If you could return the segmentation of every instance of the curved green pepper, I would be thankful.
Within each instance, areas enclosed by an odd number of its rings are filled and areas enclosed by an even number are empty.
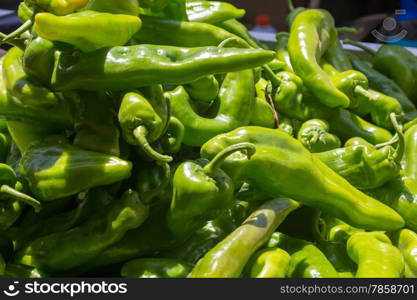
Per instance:
[[[166,130],[165,134],[161,139],[161,146],[165,153],[170,154],[174,154],[180,152],[183,143],[185,132],[185,128],[183,124],[175,117],[171,116],[168,122],[167,130]]]
[[[287,252],[282,249],[276,248],[266,248],[255,253],[250,260],[247,265],[248,270],[249,270],[248,274],[250,278],[285,278],[288,272],[290,264],[290,256]]]
[[[11,48],[1,62],[1,67],[3,74],[0,78],[0,115],[2,119],[13,121],[30,122],[34,122],[46,125],[56,132],[65,129],[72,129],[73,121],[69,103],[48,89],[36,82],[26,75],[23,69],[22,63],[23,51],[17,48]]]
[[[230,3],[217,1],[187,1],[186,6],[186,10],[189,21],[194,22],[199,22],[203,23],[214,24],[226,21],[232,19],[239,19],[245,16],[246,11],[243,9],[239,9]]]
[[[392,237],[393,244],[398,247],[402,254],[404,258],[405,266],[405,270],[404,274],[406,278],[417,278],[417,234],[409,229],[403,229],[394,233]]]
[[[72,45],[84,52],[90,52],[107,47],[124,45],[141,27],[142,23],[140,19],[136,16],[112,14],[89,11],[83,11],[64,16],[56,16],[49,13],[39,13],[35,15],[34,30],[37,35],[47,40],[64,42]]]
[[[310,9],[302,12],[297,15],[292,23],[291,28],[288,47],[291,59],[291,63],[295,72],[302,78],[306,86],[316,97],[321,103],[331,108],[338,107],[348,108],[350,104],[349,98],[335,87],[329,77],[320,66],[321,57],[325,54],[327,50],[337,37],[334,21],[330,13],[324,10]]]
[[[243,48],[247,48],[250,46],[243,39],[221,28],[211,24],[191,22],[171,20],[153,16],[141,15],[141,20],[143,21],[142,28],[134,34],[133,39],[137,44],[151,44],[172,46],[185,47],[193,47],[216,46],[220,45],[224,41],[230,39],[229,47]]]
[[[114,183],[122,180],[130,176],[132,165],[131,163],[113,156],[95,152],[87,151],[71,145],[51,140],[34,144],[24,153],[20,163],[20,171],[29,184],[29,186],[33,194],[43,201],[49,201],[76,194],[93,187]]]
[[[281,83],[274,96],[274,101],[280,112],[290,117],[303,121],[316,118],[326,120],[329,124],[332,131],[341,139],[345,141],[353,137],[361,137],[373,144],[383,143],[389,141],[392,137],[390,132],[382,128],[376,126],[364,120],[347,110],[340,108],[331,109],[321,104],[304,90],[302,79],[290,72],[279,72],[276,76]]]
[[[373,89],[391,97],[397,100],[401,105],[405,114],[405,122],[411,121],[417,118],[417,110],[415,106],[404,92],[399,85],[392,80],[381,73],[372,68],[372,66],[363,61],[354,54],[350,54],[349,57],[355,69],[361,72],[366,75],[369,81],[369,86]]]
[[[294,72],[292,67],[291,60],[288,50],[289,33],[287,32],[279,32],[276,37],[277,41],[276,46],[276,51],[278,60],[285,63],[284,67],[284,71],[293,72]]]
[[[194,82],[184,85],[185,89],[193,100],[211,103],[216,98],[220,90],[220,86],[218,80],[213,76],[208,76],[200,79]]]
[[[404,221],[394,210],[374,199],[362,193],[351,185],[303,147],[301,143],[287,134],[278,130],[269,129],[258,127],[242,127],[226,134],[220,135],[207,142],[201,149],[201,157],[208,159],[212,158],[219,152],[230,146],[244,142],[253,143],[258,148],[250,161],[242,160],[238,153],[229,157],[224,163],[224,171],[236,182],[243,181],[252,184],[263,192],[272,197],[283,195],[297,200],[307,205],[321,210],[359,228],[382,230],[392,230],[404,226]],[[303,189],[299,188],[302,183]]]
[[[127,143],[139,147],[146,156],[155,160],[163,162],[168,162],[172,161],[172,157],[160,154],[152,148],[151,143],[155,142],[163,135],[168,123],[168,105],[163,92],[162,86],[158,85],[143,89],[142,93],[138,92],[130,92],[124,95],[119,109],[118,116],[123,135]]]
[[[193,278],[208,278],[212,277],[225,278],[230,278],[239,277],[250,258],[260,247],[268,241],[273,233],[288,215],[300,206],[294,200],[282,199],[271,200],[260,207],[247,218],[245,222],[201,258],[188,277]]]
[[[402,278],[404,271],[404,260],[399,250],[391,244],[390,240],[383,232],[360,232],[352,235],[347,242],[347,250],[350,258],[358,264],[358,268],[355,277],[360,278]]]
[[[245,126],[249,124],[255,100],[254,96],[255,92],[255,84],[252,70],[239,71],[241,72],[228,73],[222,84],[218,98],[218,102],[219,108],[215,117],[210,119],[201,117],[194,111],[191,105],[191,99],[181,86],[171,92],[172,114],[185,126],[184,144],[191,146],[200,146],[210,139],[219,134],[227,132],[241,126]]]
[[[239,151],[246,151],[249,160],[255,151],[255,147],[247,143],[243,143],[226,148],[220,152],[209,162],[203,160],[195,162],[185,162],[178,167],[173,178],[173,185],[174,187],[170,210],[167,215],[167,222],[170,229],[177,237],[184,237],[188,236],[196,230],[200,228],[210,219],[214,219],[229,206],[233,199],[234,185],[233,181],[221,170],[221,166],[224,160],[229,156]]]
[[[329,126],[327,122],[322,120],[317,119],[313,119],[303,123],[298,133],[298,139],[310,152],[314,153],[328,151],[337,148],[341,147],[341,142],[339,138],[335,135],[329,133]]]
[[[126,47],[116,47],[87,54],[81,54],[74,61],[70,60],[72,53],[64,52],[58,55],[52,80],[52,86],[58,90],[84,89],[89,90],[123,90],[158,84],[186,84],[208,75],[243,70],[263,65],[274,58],[275,52],[255,49],[241,49],[209,47],[197,48],[183,48],[164,46],[141,45]]]
[[[339,38],[336,38],[335,40],[329,47],[324,55],[324,59],[328,62],[340,72],[344,72],[348,71],[353,70],[353,67],[348,55],[347,55]]]
[[[288,252],[291,256],[288,271],[288,277],[295,278],[337,278],[339,277],[337,272],[332,265],[327,259],[326,257],[316,246],[309,242],[293,238],[282,233],[277,233],[273,234],[268,244],[268,247],[278,247]]]
[[[276,128],[276,121],[274,111],[271,105],[266,101],[262,99],[257,97],[255,100],[255,104],[253,110],[251,114],[251,118],[250,125],[257,126],[259,126],[269,128]]]
[[[113,201],[106,206],[100,208],[101,213],[97,216],[93,216],[79,226],[64,232],[60,232],[39,238],[17,253],[14,259],[15,262],[41,269],[51,274],[61,272],[76,267],[85,263],[122,238],[128,230],[138,228],[147,218],[149,214],[149,208],[142,203],[139,198],[137,193],[132,191],[127,191],[121,198]],[[78,247],[73,247],[75,242]]]
[[[89,0],[27,0],[28,4],[36,5],[47,11],[59,16],[64,15],[66,15],[74,12],[77,10],[82,8],[87,4]]]
[[[122,14],[126,15],[139,16],[139,5],[138,0],[122,0],[124,1],[116,0],[89,0],[87,4],[81,10],[87,10],[115,14]]]
[[[77,95],[79,99],[74,119],[74,127],[76,134],[73,143],[78,147],[88,150],[107,154],[119,157],[120,155],[119,139],[120,133],[115,118],[115,111],[113,107],[113,101],[109,96],[102,92],[95,92],[78,91]]]
[[[238,21],[234,19],[230,19],[219,23],[216,23],[215,25],[239,37],[244,40],[247,44],[256,49],[257,48],[263,48],[261,44],[250,35],[248,30],[247,27]]]
[[[186,278],[191,270],[191,265],[185,262],[179,261],[181,260],[162,258],[142,258],[131,261],[124,264],[121,270],[121,276],[127,278]]]

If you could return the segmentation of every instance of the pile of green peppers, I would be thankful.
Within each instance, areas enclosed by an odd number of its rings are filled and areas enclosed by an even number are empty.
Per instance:
[[[367,60],[345,50],[330,12],[320,9],[293,8],[290,0],[289,31],[277,34],[276,49],[271,50],[252,38],[239,20],[246,12],[226,2],[199,0],[26,0],[20,4],[18,13],[23,25],[11,34],[0,34],[0,43],[13,46],[0,61],[0,276],[13,278],[72,277],[190,278],[390,278],[417,277],[417,79],[417,59],[403,47],[385,45],[377,52],[365,48]]]

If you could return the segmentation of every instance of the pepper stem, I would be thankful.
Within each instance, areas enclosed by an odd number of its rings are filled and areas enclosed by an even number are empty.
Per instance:
[[[322,212],[320,210],[316,209],[313,216],[312,223],[312,233],[315,239],[319,245],[323,245],[323,244],[327,243],[327,242],[323,235],[322,230],[320,230],[320,224],[322,221],[321,216]]]
[[[4,43],[8,44],[12,46],[15,46],[21,49],[21,50],[25,50],[25,45],[23,40],[19,39],[12,39]],[[0,45],[3,44],[3,42],[1,40],[5,38],[7,35],[3,33],[0,32]]]
[[[371,55],[371,56],[375,56],[377,52],[369,47],[366,46],[359,42],[353,41],[349,39],[346,39],[342,42],[345,44],[351,45],[363,50],[364,51]]]
[[[291,12],[295,10],[295,7],[292,0],[288,0],[287,2],[289,11]]]
[[[35,211],[35,212],[39,212],[41,208],[41,206],[40,202],[26,194],[22,193],[7,185],[2,185],[0,188],[0,196],[6,196],[11,199],[23,202],[33,207]]]
[[[9,41],[18,37],[26,31],[29,30],[33,23],[32,19],[30,19],[23,24],[17,29],[11,33],[2,38],[2,43],[5,43]]]
[[[163,181],[161,182],[159,186],[147,192],[146,193],[144,197],[143,198],[145,199],[141,199],[144,204],[150,204],[153,199],[157,196],[166,188],[169,183],[171,179],[171,170],[169,164],[164,162],[157,162],[158,165],[163,168],[164,176]]]
[[[246,154],[249,160],[254,155],[256,151],[256,147],[254,144],[250,143],[239,143],[241,144],[236,144],[228,147],[219,153],[203,168],[204,172],[210,176],[214,177],[216,173],[227,157],[239,151],[244,151],[244,149],[247,153]]]
[[[133,132],[134,135],[138,142],[138,145],[145,154],[154,160],[168,163],[172,161],[174,159],[170,156],[168,156],[161,154],[154,149],[152,147],[147,139],[148,132],[147,128],[143,126],[138,126]]]

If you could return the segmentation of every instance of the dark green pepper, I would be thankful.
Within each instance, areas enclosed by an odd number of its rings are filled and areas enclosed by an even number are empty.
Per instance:
[[[278,130],[269,129],[258,127],[242,127],[226,134],[220,135],[207,142],[201,149],[201,157],[208,159],[213,158],[216,154],[232,145],[243,143],[252,143],[256,146],[257,150],[250,160],[242,160],[242,154],[237,153],[228,157],[224,163],[223,168],[228,175],[236,182],[248,182],[264,193],[272,197],[285,196],[290,197],[307,205],[321,210],[325,213],[329,213],[353,226],[360,228],[382,230],[390,230],[404,226],[404,221],[394,210],[374,199],[362,193],[337,174],[303,147],[301,143],[287,134]]]
[[[313,153],[322,152],[341,147],[341,142],[339,138],[335,135],[329,133],[329,126],[326,121],[315,119],[313,119],[303,123],[298,133],[298,139],[309,151]]]
[[[168,123],[168,105],[163,92],[162,86],[158,85],[142,89],[142,93],[137,91],[128,93],[123,96],[118,115],[119,122],[122,129],[123,136],[127,143],[139,147],[142,152],[151,159],[163,162],[168,162],[172,161],[172,157],[160,154],[150,144],[155,142],[163,135]]]
[[[182,48],[166,46],[139,45],[127,47],[115,47],[73,57],[73,53],[67,52],[58,55],[52,80],[52,86],[58,90],[84,89],[89,90],[118,90],[133,89],[143,86],[147,86],[155,84],[186,84],[206,76],[221,73],[243,70],[263,65],[274,58],[275,52],[255,49],[238,49],[230,48],[220,49],[216,47],[190,48]]]
[[[243,143],[226,148],[220,152],[209,162],[204,160],[195,162],[191,161],[185,162],[178,167],[173,178],[174,191],[170,209],[167,215],[167,222],[171,230],[176,236],[183,237],[190,236],[191,233],[200,228],[209,220],[214,219],[223,211],[228,207],[233,199],[234,185],[233,181],[221,170],[221,166],[224,160],[229,156],[240,151],[246,151],[248,159],[254,154],[256,148],[252,145],[247,143]]]
[[[84,150],[66,143],[53,140],[49,141],[34,143],[24,154],[20,162],[20,171],[29,184],[32,193],[44,201],[50,201],[79,193],[93,187],[114,183],[122,180],[130,176],[132,165],[130,162],[108,155]]]
[[[159,199],[161,194],[164,194],[164,190],[167,188],[170,183],[171,179],[171,167],[166,163],[159,162],[151,164],[142,165],[137,172],[135,178],[135,188],[139,194],[140,199],[143,203],[148,204],[152,203],[154,199]]]
[[[192,109],[190,97],[181,86],[174,90],[170,95],[172,106],[172,114],[185,126],[184,140],[184,144],[191,146],[200,146],[210,139],[219,134],[227,132],[241,126],[245,126],[249,124],[254,104],[255,84],[252,70],[239,71],[241,72],[228,73],[222,84],[219,95],[217,99],[219,107],[215,116],[210,119],[201,117]]]
[[[223,240],[201,258],[188,277],[193,278],[210,278],[214,277],[221,278],[233,278],[240,277],[243,270],[252,255],[263,245],[268,241],[273,233],[290,213],[300,206],[293,200],[280,198],[282,199],[271,200],[260,207],[248,217],[244,223],[230,234]]]
[[[220,90],[220,86],[218,80],[213,76],[208,76],[200,79],[194,82],[184,85],[184,87],[192,99],[194,100],[211,103],[217,96]]]
[[[183,143],[185,132],[185,128],[183,124],[175,117],[171,116],[168,122],[167,129],[164,135],[161,139],[161,146],[165,153],[170,154],[174,154],[180,152]]]
[[[266,248],[255,253],[251,258],[246,267],[249,271],[248,273],[248,277],[253,278],[285,278],[288,272],[290,264],[290,256],[287,252],[282,249],[278,248]]]
[[[192,267],[188,263],[180,261],[181,260],[162,258],[141,258],[125,263],[122,268],[121,273],[122,277],[129,278],[186,278],[190,271]]]

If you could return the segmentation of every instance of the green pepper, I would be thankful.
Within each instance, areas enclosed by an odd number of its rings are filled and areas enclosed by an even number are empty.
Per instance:
[[[397,248],[393,246],[389,238],[383,232],[360,232],[352,235],[347,242],[347,250],[350,258],[358,264],[358,268],[355,277],[360,278],[402,278],[404,271],[404,260],[401,253]]]
[[[223,240],[201,258],[188,277],[195,278],[208,278],[212,277],[229,278],[239,277],[250,258],[260,247],[268,241],[273,233],[288,215],[299,206],[295,201],[282,198],[269,201],[260,207],[248,217],[244,223],[230,234]]]
[[[246,11],[243,9],[239,9],[230,3],[217,1],[187,1],[186,8],[187,14],[189,21],[194,22],[199,22],[203,23],[214,24],[226,21],[232,19],[239,19],[245,16]]]
[[[33,16],[34,12],[33,5],[30,4],[25,2],[21,2],[18,7],[18,11],[17,12],[19,20],[23,23],[25,23],[30,20]]]
[[[401,105],[405,114],[405,122],[411,121],[417,118],[417,110],[415,106],[397,83],[383,74],[379,72],[372,68],[372,66],[363,61],[353,54],[350,54],[349,57],[355,69],[361,72],[366,75],[369,81],[369,86],[373,89],[389,96],[397,100]]]
[[[285,63],[284,67],[284,71],[293,72],[294,72],[292,67],[291,60],[288,50],[289,33],[287,32],[279,32],[276,37],[277,41],[276,46],[276,51],[278,60]]]
[[[322,57],[326,52],[330,45],[334,42],[337,37],[334,21],[330,13],[324,10],[314,9],[310,9],[302,12],[297,15],[292,23],[291,28],[288,46],[292,65],[295,73],[299,75],[308,89],[315,95],[318,101],[327,106],[333,108],[338,107],[347,108],[350,104],[349,98],[335,87],[329,77],[320,66],[320,62]]]
[[[276,128],[276,123],[275,114],[273,109],[271,105],[266,101],[262,99],[257,97],[255,100],[255,104],[253,110],[251,114],[251,118],[250,125],[257,126],[259,126],[269,128]]]
[[[76,133],[73,144],[83,149],[107,154],[119,157],[120,153],[119,140],[120,133],[115,118],[115,111],[113,107],[112,99],[103,92],[91,92],[79,91],[77,95],[79,99],[74,120],[74,128]]]
[[[51,80],[51,78],[54,66],[54,57],[56,48],[55,44],[51,41],[44,39],[40,37],[37,37],[30,41],[26,48],[24,52],[23,59],[23,68],[26,74],[36,79],[44,85],[49,87]]]
[[[167,130],[166,130],[165,134],[161,139],[161,146],[165,153],[170,154],[174,154],[180,152],[184,137],[185,132],[185,128],[183,124],[175,117],[171,116],[168,122]]]
[[[172,114],[185,126],[184,140],[184,144],[191,146],[200,146],[210,139],[219,134],[227,132],[241,126],[245,126],[249,124],[255,100],[254,96],[255,92],[255,85],[252,69],[238,72],[228,73],[222,84],[217,101],[219,107],[215,116],[211,119],[200,117],[193,109],[191,105],[191,100],[183,87],[179,87],[170,93],[172,108]]]
[[[281,249],[277,248],[266,248],[255,253],[251,258],[246,267],[249,271],[248,277],[253,278],[285,278],[288,272],[290,264],[290,255],[285,251]]]
[[[184,237],[188,236],[196,230],[200,228],[209,220],[214,219],[229,206],[233,199],[234,185],[233,181],[221,170],[221,166],[224,160],[229,156],[239,151],[246,151],[249,160],[255,151],[255,147],[247,143],[243,143],[226,148],[217,154],[210,162],[203,160],[194,162],[192,161],[185,162],[178,167],[173,178],[173,185],[174,187],[170,210],[167,215],[167,222],[170,229],[177,237]]]
[[[7,264],[5,270],[4,274],[0,277],[11,278],[47,278],[48,276],[43,272],[35,268],[29,266],[17,264]]]
[[[137,46],[108,48],[87,54],[81,54],[71,62],[72,52],[62,52],[57,58],[51,85],[58,90],[84,89],[89,90],[122,90],[157,84],[186,84],[208,75],[242,70],[263,65],[274,58],[274,52],[255,49],[220,49],[216,47],[190,48],[182,48],[165,46],[141,45]]]
[[[143,21],[142,28],[134,34],[133,39],[137,44],[151,44],[184,47],[194,47],[217,46],[226,40],[230,39],[229,47],[244,48],[250,47],[245,40],[221,28],[211,24],[191,22],[171,20],[153,16],[141,15],[141,20]]]
[[[280,84],[275,93],[274,98],[275,106],[278,107],[279,111],[290,117],[303,121],[311,119],[321,119],[325,120],[329,123],[331,131],[336,134],[339,138],[345,141],[353,137],[361,137],[373,144],[383,143],[389,141],[392,137],[390,132],[382,128],[376,126],[364,120],[347,110],[340,108],[331,109],[321,104],[303,89],[303,84],[301,78],[290,72],[279,72],[276,76],[280,82]]]
[[[339,38],[336,38],[334,42],[330,45],[326,52],[324,56],[324,59],[330,63],[333,66],[340,72],[344,72],[348,71],[353,70],[353,67],[348,55],[347,55]]]
[[[88,2],[88,0],[27,0],[28,4],[35,5],[36,5],[47,11],[59,16],[64,15],[66,15],[74,12],[79,9],[84,7]]]
[[[249,161],[242,160],[241,154],[237,153],[226,159],[223,166],[226,173],[236,182],[248,182],[271,197],[276,197],[280,195],[290,197],[307,205],[321,210],[325,213],[331,214],[353,226],[360,228],[382,230],[390,230],[404,226],[404,221],[394,210],[374,199],[362,193],[351,185],[303,147],[301,143],[287,134],[278,130],[269,129],[258,127],[243,127],[216,137],[206,143],[201,149],[201,157],[210,159],[229,146],[245,142],[253,143],[258,149]],[[303,189],[298,188],[302,185]]]
[[[139,194],[141,201],[146,204],[150,204],[155,198],[159,200],[160,196],[169,185],[171,180],[171,168],[167,163],[163,163],[157,162],[158,163],[147,164],[140,167],[136,174],[135,179],[135,188]]]
[[[377,148],[373,145],[359,138],[355,138],[350,140],[346,143],[344,148],[335,149],[330,151],[314,154],[330,168],[348,181],[354,186],[363,190],[369,190],[378,188],[399,176],[400,168],[399,160],[401,160],[401,153],[398,153],[392,146],[388,145],[381,148]]]
[[[337,278],[339,277],[337,272],[332,265],[327,259],[325,255],[312,243],[302,240],[293,238],[282,233],[277,232],[272,235],[267,247],[280,247],[291,255],[287,276],[291,278]]]
[[[395,246],[399,248],[404,258],[405,266],[405,270],[404,274],[406,278],[417,278],[417,234],[409,229],[403,229],[393,233],[392,240]]]
[[[87,4],[81,10],[87,10],[115,14],[119,14],[137,16],[139,15],[139,4],[137,0],[122,0],[124,1],[116,0],[89,0]]]
[[[114,183],[122,180],[130,176],[132,166],[131,163],[113,156],[81,149],[72,145],[63,142],[52,140],[46,140],[46,141],[33,144],[24,154],[20,162],[20,171],[29,184],[29,186],[33,194],[43,201],[49,201],[76,194],[93,187]]]
[[[184,85],[184,87],[187,92],[193,100],[211,103],[216,98],[220,90],[220,85],[215,76],[206,76],[194,82]]]
[[[12,140],[10,135],[7,133],[0,133],[0,163],[4,163],[10,151],[11,147]]]
[[[312,119],[304,123],[298,133],[298,139],[310,152],[314,153],[328,151],[337,148],[341,147],[341,142],[339,138],[335,135],[329,133],[329,126],[327,122],[323,120],[316,119]]]
[[[141,8],[145,8],[150,9],[151,13],[156,13],[168,19],[177,20],[183,20],[187,21],[188,17],[186,11],[186,0],[139,0],[139,4]]]
[[[149,213],[149,209],[140,200],[137,193],[129,190],[119,199],[113,201],[105,207],[99,208],[100,212],[97,216],[91,216],[87,221],[76,227],[67,231],[55,233],[35,240],[26,247],[17,253],[14,259],[15,262],[41,269],[51,274],[61,272],[76,267],[85,263],[111,245],[119,241],[124,235],[129,230],[137,228],[145,221]]]
[[[28,122],[34,122],[46,125],[57,133],[63,129],[72,129],[73,121],[69,103],[51,91],[30,78],[25,74],[22,64],[23,51],[17,48],[11,48],[8,52],[1,64],[3,75],[0,80],[0,113],[1,119],[13,121]]]
[[[37,35],[47,40],[64,42],[72,45],[85,52],[91,52],[102,48],[123,45],[141,28],[142,21],[136,16],[123,15],[103,13],[91,11],[83,11],[64,16],[56,16],[49,13],[39,13],[35,15],[34,30]]]
[[[393,45],[384,45],[376,51],[358,43],[347,40],[345,43],[351,44],[364,50],[368,53],[372,55],[372,60],[373,68],[389,77],[397,83],[413,103],[417,103],[417,83],[416,79],[417,75],[417,59],[414,54],[404,47]]]
[[[230,19],[222,22],[216,23],[215,25],[239,37],[245,41],[249,45],[254,48],[263,48],[261,44],[250,35],[248,30],[243,24],[238,21],[234,19]]]
[[[141,258],[125,263],[122,268],[121,273],[122,277],[129,278],[186,278],[191,270],[191,265],[176,259],[158,258]]]
[[[150,158],[157,161],[166,162],[172,161],[172,157],[158,153],[150,144],[157,141],[164,133],[169,119],[168,112],[168,105],[163,92],[162,86],[158,85],[150,87],[144,88],[141,93],[138,91],[126,93],[123,97],[118,114],[118,118],[125,141],[131,145],[138,146],[143,153]]]

